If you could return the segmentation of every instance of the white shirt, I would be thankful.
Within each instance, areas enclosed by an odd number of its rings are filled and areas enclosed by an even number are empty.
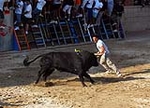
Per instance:
[[[40,10],[42,10],[42,9],[46,3],[46,1],[44,0],[38,0],[38,2],[36,8]]]
[[[15,13],[18,14],[22,14],[23,7],[24,5],[23,1],[17,1],[16,6],[17,4],[16,10],[15,8]]]
[[[99,13],[100,9],[103,7],[103,3],[98,0],[96,0],[95,6],[93,8],[93,12],[98,13]]]
[[[88,8],[92,8],[93,4],[95,0],[83,0],[83,2],[81,6],[81,8],[85,8],[85,6]]]
[[[4,2],[10,2],[10,0],[0,0],[0,10],[3,11],[3,8]]]
[[[61,4],[61,0],[53,0],[53,4]]]
[[[102,52],[100,48],[100,47],[104,46],[105,52],[107,54],[111,53],[110,52],[108,49],[108,48],[105,43],[101,40],[99,39],[96,44],[97,49],[101,52]]]
[[[32,18],[32,8],[31,4],[30,4],[26,6],[24,12],[28,12],[27,11],[29,12],[23,15],[27,18]]]

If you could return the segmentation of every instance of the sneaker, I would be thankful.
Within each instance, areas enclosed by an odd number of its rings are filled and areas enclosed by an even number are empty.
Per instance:
[[[122,74],[117,74],[118,77],[122,77]]]
[[[91,27],[91,25],[89,23],[87,26],[87,29]]]
[[[58,24],[58,21],[55,21],[55,24]]]
[[[87,23],[86,23],[84,24],[83,25],[85,32],[87,29]]]
[[[118,77],[122,77],[122,75],[119,70],[118,72],[117,70],[116,74]]]
[[[118,30],[116,29],[114,30],[112,31],[114,32],[118,32]]]
[[[19,29],[18,25],[17,28],[16,26],[14,30],[19,30]]]
[[[70,21],[69,17],[67,20],[68,21]]]
[[[25,32],[27,36],[28,32],[28,31]]]
[[[37,25],[32,25],[32,27],[37,28],[39,26]]]
[[[81,14],[79,14],[75,17],[80,18],[78,17],[83,17],[83,15]]]
[[[17,23],[17,21],[15,21],[14,24],[15,26]]]
[[[91,24],[90,27],[94,27],[94,24]]]
[[[1,25],[0,28],[1,29],[5,29],[5,26]]]
[[[24,26],[21,22],[20,26],[23,27]]]
[[[54,20],[53,20],[48,23],[52,24],[58,24],[58,22]]]
[[[41,14],[39,14],[40,17],[45,17]]]
[[[116,22],[111,25],[114,26],[118,24]]]

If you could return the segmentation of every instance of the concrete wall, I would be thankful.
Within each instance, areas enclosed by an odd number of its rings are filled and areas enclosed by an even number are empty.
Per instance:
[[[123,15],[122,22],[124,26],[125,31],[139,31],[146,30],[150,30],[150,6],[148,6],[141,8],[141,6],[125,6],[125,13]]]
[[[6,51],[14,49],[13,48],[13,39],[12,32],[13,34],[12,30],[10,31],[7,30],[8,32],[6,36],[0,36],[0,51]],[[9,14],[5,14],[4,24],[8,26],[13,27],[13,10],[11,10]],[[8,28],[7,26],[6,28]]]

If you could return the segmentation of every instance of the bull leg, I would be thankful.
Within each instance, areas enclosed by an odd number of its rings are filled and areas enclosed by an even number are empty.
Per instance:
[[[45,83],[46,81],[48,76],[52,74],[52,72],[56,69],[51,69],[47,70],[43,75],[43,79]]]
[[[40,71],[38,73],[38,77],[35,83],[36,85],[38,83],[42,74],[46,72],[47,68],[43,67],[41,67]]]
[[[84,83],[83,73],[79,73],[79,78],[81,82],[83,87],[84,87],[88,86]]]
[[[87,79],[89,79],[92,84],[94,84],[94,80],[91,78],[89,74],[85,72],[84,75]]]

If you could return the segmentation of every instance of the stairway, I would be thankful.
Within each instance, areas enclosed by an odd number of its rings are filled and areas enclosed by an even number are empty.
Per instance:
[[[19,51],[24,50],[29,50],[30,48],[30,46],[25,33],[24,29],[23,28],[19,30],[13,30],[14,32],[15,39],[16,39],[19,50]]]
[[[34,38],[34,42],[35,42],[37,48],[44,47],[48,46],[46,45],[44,35],[46,35],[44,29],[43,30],[43,26],[44,25],[40,24],[36,27],[31,26],[32,37]]]
[[[102,24],[100,31],[102,31],[103,38],[106,39],[122,39],[126,37],[123,27],[123,26],[120,19],[117,19],[117,21],[111,20],[106,16],[104,16],[101,21],[101,26]]]

